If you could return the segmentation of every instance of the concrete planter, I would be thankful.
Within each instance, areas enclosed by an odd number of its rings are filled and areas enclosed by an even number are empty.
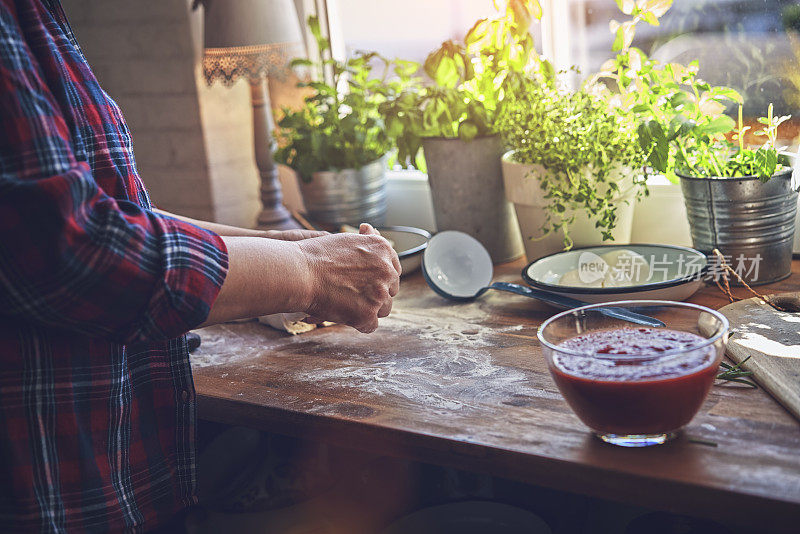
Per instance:
[[[510,261],[522,255],[523,249],[518,227],[511,204],[505,199],[500,161],[503,150],[502,143],[498,136],[476,138],[469,143],[458,139],[436,138],[423,138],[423,149],[427,165],[437,230],[460,230],[472,236],[484,245],[495,263]]]
[[[725,255],[734,269],[742,268],[740,273],[748,284],[764,284],[787,278],[791,273],[791,265],[798,197],[792,186],[792,168],[786,168],[764,183],[754,177],[730,178],[701,178],[679,175],[686,206],[694,248],[708,254],[715,248]]]
[[[513,202],[524,243],[526,256],[529,262],[564,249],[564,234],[560,231],[544,235],[541,228],[545,221],[545,207],[549,204],[540,186],[539,178],[547,171],[540,165],[518,163],[513,161],[513,151],[503,155],[502,160],[503,177],[508,200]],[[634,211],[635,195],[632,179],[623,176],[621,171],[620,180],[629,184],[621,186],[622,193],[617,202],[617,224],[613,232],[613,244],[630,244]],[[595,227],[595,223],[581,210],[565,212],[566,217],[574,215],[576,220],[568,228],[575,247],[591,246],[612,243],[602,240],[602,233]]]

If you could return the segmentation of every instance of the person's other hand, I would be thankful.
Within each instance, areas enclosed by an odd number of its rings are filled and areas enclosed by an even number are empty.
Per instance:
[[[362,224],[359,234],[341,233],[297,242],[308,261],[311,278],[310,303],[306,312],[314,318],[349,325],[364,333],[372,332],[378,327],[378,318],[389,316],[392,306],[392,298],[398,293],[401,270],[398,256],[387,240],[368,224]]]
[[[275,239],[285,241],[298,241],[330,235],[329,232],[301,229],[294,229],[290,230],[281,231],[275,230],[268,230],[263,232],[263,237],[271,239]]]

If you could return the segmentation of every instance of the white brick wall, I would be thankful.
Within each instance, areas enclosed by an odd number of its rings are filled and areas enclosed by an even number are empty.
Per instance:
[[[193,217],[243,226],[254,226],[260,207],[258,196],[258,176],[253,154],[252,119],[248,85],[242,80],[229,89],[218,84],[208,88],[200,73],[199,60],[202,54],[202,11],[190,11],[191,0],[63,0],[63,4],[78,39],[96,75],[105,89],[120,105],[132,132],[138,169],[155,202],[163,209]],[[293,196],[290,182],[289,197]]]
[[[139,172],[157,206],[167,210],[208,219],[214,219],[214,204],[211,190],[194,73],[196,60],[192,38],[187,0],[63,0],[64,7],[89,62],[103,87],[120,105],[131,129]]]

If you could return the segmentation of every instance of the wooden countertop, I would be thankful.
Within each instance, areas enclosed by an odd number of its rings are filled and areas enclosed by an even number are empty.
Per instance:
[[[203,419],[258,428],[359,449],[477,471],[539,485],[644,506],[795,533],[800,511],[800,424],[765,392],[736,385],[718,385],[681,438],[659,448],[625,449],[608,445],[593,437],[567,406],[549,375],[536,338],[536,328],[554,312],[530,299],[494,291],[469,304],[448,302],[432,293],[417,272],[404,279],[392,313],[374,334],[364,335],[340,325],[293,337],[254,322],[220,325],[199,330],[203,344],[192,357],[199,415]],[[763,294],[800,289],[800,261],[794,261],[792,278],[759,289]],[[727,300],[715,287],[709,285],[689,301],[719,309]],[[497,267],[495,280],[520,281],[521,261]],[[716,447],[690,442],[686,436],[716,443]]]

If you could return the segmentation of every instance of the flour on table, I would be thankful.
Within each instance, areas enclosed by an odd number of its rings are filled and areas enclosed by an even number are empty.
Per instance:
[[[228,364],[237,361],[258,357],[263,351],[263,344],[256,339],[254,344],[232,343],[231,338],[240,337],[234,329],[222,324],[209,329],[203,329],[201,336],[202,341],[200,347],[190,354],[190,361],[192,368],[198,368]]]
[[[416,403],[423,403],[434,409],[449,410],[473,407],[483,399],[517,395],[548,397],[544,390],[530,386],[528,376],[520,370],[499,365],[494,362],[489,350],[494,344],[498,333],[523,330],[522,324],[496,328],[481,325],[490,316],[475,304],[465,306],[444,307],[430,310],[396,308],[389,317],[382,319],[376,335],[395,333],[410,334],[423,342],[416,355],[409,356],[408,352],[388,354],[369,360],[358,358],[335,360],[336,367],[311,370],[299,373],[295,378],[316,383],[326,382],[337,388],[355,389],[371,395],[395,395]]]

